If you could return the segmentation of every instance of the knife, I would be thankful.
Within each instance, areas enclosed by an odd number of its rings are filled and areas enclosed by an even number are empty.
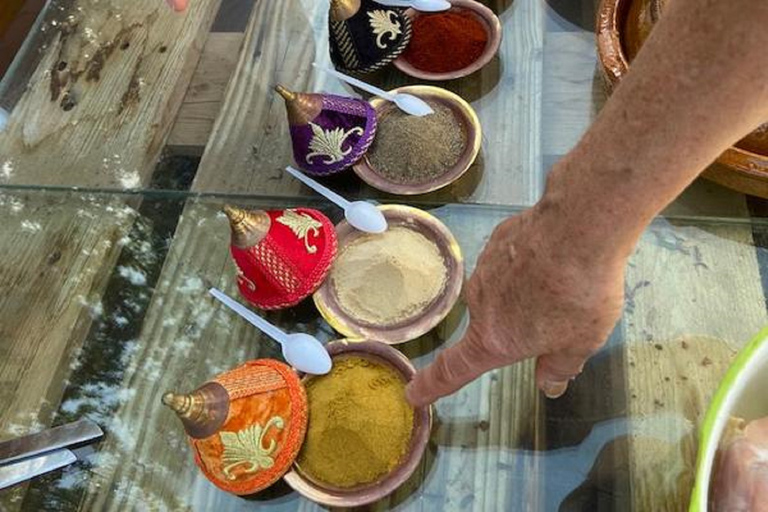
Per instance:
[[[50,429],[45,431],[2,443],[0,443],[0,490],[29,479],[71,464],[77,460],[78,456],[71,450],[67,448],[100,438],[103,434],[98,425],[88,420],[80,420],[75,422]],[[83,451],[87,447],[80,447],[75,451]]]
[[[99,426],[90,420],[84,419],[56,427],[16,439],[0,443],[0,465],[4,465],[20,459],[28,458],[72,445],[88,442],[102,437],[103,433]]]

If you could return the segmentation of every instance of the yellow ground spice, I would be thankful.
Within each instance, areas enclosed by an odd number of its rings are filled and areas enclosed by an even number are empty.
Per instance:
[[[388,365],[358,356],[335,357],[331,372],[323,376],[313,377],[306,386],[309,406],[309,424],[304,444],[298,458],[299,468],[311,478],[334,487],[346,488],[375,482],[396,468],[408,450],[413,427],[413,408],[406,402],[404,381],[398,373]]]

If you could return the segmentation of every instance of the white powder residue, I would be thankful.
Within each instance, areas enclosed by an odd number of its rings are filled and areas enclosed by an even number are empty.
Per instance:
[[[197,293],[203,291],[204,285],[203,281],[198,277],[188,277],[177,289],[178,292],[186,294],[189,293]]]
[[[146,276],[143,271],[140,270],[133,267],[119,266],[118,271],[119,275],[127,280],[132,284],[137,286],[141,286],[146,284]]]
[[[0,167],[0,179],[6,180],[10,179],[13,173],[14,169],[12,160],[6,160]]]
[[[104,310],[102,302],[98,299],[92,303],[87,300],[83,295],[78,295],[76,298],[79,304],[89,309],[90,316],[94,319],[98,318],[102,315]]]
[[[21,227],[22,231],[30,233],[34,233],[38,232],[43,228],[39,222],[34,222],[27,220],[23,220],[21,223]]]
[[[121,186],[125,189],[133,189],[138,188],[141,184],[141,178],[139,174],[136,170],[130,171],[124,171],[117,176]]]

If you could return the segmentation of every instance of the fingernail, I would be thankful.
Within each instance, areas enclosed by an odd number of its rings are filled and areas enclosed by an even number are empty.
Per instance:
[[[564,394],[567,389],[568,384],[567,381],[563,382],[544,381],[541,386],[541,389],[547,398],[553,399],[558,398]]]

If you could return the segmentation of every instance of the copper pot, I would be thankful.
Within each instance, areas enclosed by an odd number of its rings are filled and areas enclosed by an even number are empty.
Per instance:
[[[598,49],[602,72],[609,92],[628,71],[630,63],[662,14],[664,7],[668,0],[601,0],[599,8],[596,28]],[[717,163],[706,170],[702,176],[710,180],[743,193],[768,198],[768,122],[727,150],[717,159]]]

